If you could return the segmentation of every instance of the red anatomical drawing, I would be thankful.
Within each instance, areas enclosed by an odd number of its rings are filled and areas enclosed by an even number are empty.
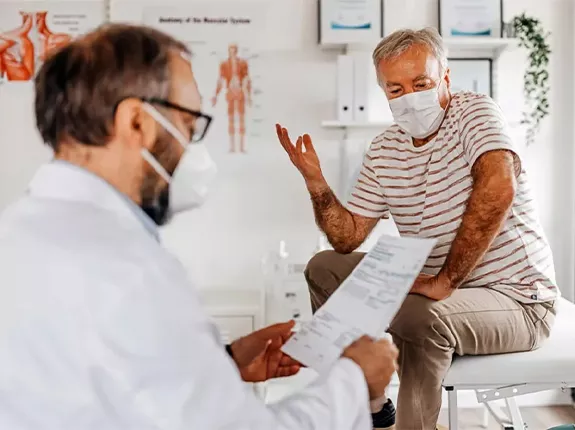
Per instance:
[[[29,36],[33,26],[33,17],[31,13],[21,12],[22,22],[19,27],[9,31],[0,33],[0,76],[12,81],[24,81],[29,80],[33,77],[35,70],[35,52],[34,45]]]
[[[67,45],[72,39],[71,35],[64,33],[54,33],[48,28],[47,21],[47,11],[42,11],[40,12],[36,12],[35,17],[36,25],[39,36],[39,56],[42,61],[44,61],[51,50]]]
[[[11,15],[15,18],[20,17],[21,21],[20,25],[13,29],[9,30],[0,29],[0,80],[5,79],[9,81],[28,81],[34,78],[35,74],[46,59],[49,53],[70,43],[73,37],[66,33],[54,31],[50,27],[53,23],[49,18],[53,16],[52,12],[41,10],[37,11],[19,11]]]
[[[228,108],[228,132],[230,139],[230,152],[236,152],[236,126],[235,121],[237,116],[239,125],[238,130],[240,141],[240,151],[246,153],[245,140],[245,118],[246,104],[251,107],[251,97],[252,93],[249,72],[248,62],[238,56],[238,46],[235,44],[230,44],[228,48],[228,58],[220,63],[216,92],[212,100],[212,105],[216,106],[218,95],[225,86],[226,90],[226,100]]]

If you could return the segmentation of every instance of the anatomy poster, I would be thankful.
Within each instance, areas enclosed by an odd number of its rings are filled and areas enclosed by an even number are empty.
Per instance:
[[[266,19],[265,12],[265,5],[260,2],[215,3],[193,2],[187,5],[146,8],[144,12],[144,23],[155,27],[172,35],[180,40],[185,41],[192,52],[192,65],[204,102],[203,109],[214,116],[214,121],[208,138],[215,138],[224,145],[225,151],[232,154],[242,154],[249,153],[251,145],[260,135],[263,118],[263,77],[261,63],[262,36],[265,32]]]
[[[104,1],[60,2],[43,1],[33,2],[13,1],[15,2],[0,2],[0,82],[13,81],[28,81],[32,79],[52,50],[66,45],[74,38],[95,28],[105,21],[105,5]]]

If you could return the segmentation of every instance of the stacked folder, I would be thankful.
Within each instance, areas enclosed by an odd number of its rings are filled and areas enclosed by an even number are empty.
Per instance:
[[[350,54],[338,56],[337,65],[337,120],[344,123],[392,122],[391,114],[385,94],[378,84],[376,71],[371,58],[371,54],[366,52],[358,52]]]

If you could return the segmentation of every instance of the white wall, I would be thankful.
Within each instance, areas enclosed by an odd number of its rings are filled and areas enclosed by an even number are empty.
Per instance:
[[[341,131],[321,129],[320,122],[335,117],[336,51],[322,51],[317,46],[317,13],[315,0],[263,0],[268,6],[268,28],[265,35],[271,47],[261,56],[266,75],[265,98],[266,117],[260,139],[249,143],[250,154],[244,156],[227,154],[226,118],[218,117],[208,141],[220,166],[221,174],[210,201],[202,211],[183,215],[164,231],[165,245],[178,255],[201,287],[221,287],[250,288],[260,286],[260,257],[284,238],[294,259],[304,261],[308,259],[315,245],[317,234],[309,201],[303,182],[276,141],[273,124],[277,121],[288,127],[294,136],[306,132],[311,134],[318,148],[328,180],[337,187]],[[545,124],[535,144],[526,150],[526,164],[538,199],[542,221],[554,251],[559,282],[566,293],[573,292],[573,179],[571,166],[575,156],[573,152],[573,103],[575,92],[570,74],[573,69],[574,16],[573,3],[569,0],[505,0],[505,20],[525,10],[541,19],[552,33],[551,96],[551,118]],[[22,192],[33,171],[49,154],[42,146],[35,131],[31,108],[32,92],[29,84],[0,87],[0,209]],[[521,110],[522,70],[516,66],[524,61],[524,52],[517,50],[503,54],[497,67],[499,102],[511,121],[518,121]],[[437,24],[438,0],[385,0],[385,33],[401,27],[417,27]],[[124,20],[139,21],[143,1],[125,0],[114,3],[113,13]]]

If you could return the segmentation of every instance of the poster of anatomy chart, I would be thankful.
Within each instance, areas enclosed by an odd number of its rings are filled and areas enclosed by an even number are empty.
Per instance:
[[[104,1],[80,2],[62,2],[40,1],[36,2],[20,1],[0,2],[0,82],[15,81],[28,81],[32,79],[51,50],[64,46],[77,36],[85,33],[99,26],[105,19],[105,5]]]
[[[192,52],[192,65],[203,101],[203,110],[215,117],[207,138],[222,142],[226,151],[235,154],[249,153],[252,142],[260,136],[263,119],[263,80],[261,54],[261,41],[266,25],[265,5],[260,2],[239,2],[235,3],[214,2],[210,3],[200,2],[177,6],[149,7],[144,10],[144,23],[164,31],[185,42]]]

